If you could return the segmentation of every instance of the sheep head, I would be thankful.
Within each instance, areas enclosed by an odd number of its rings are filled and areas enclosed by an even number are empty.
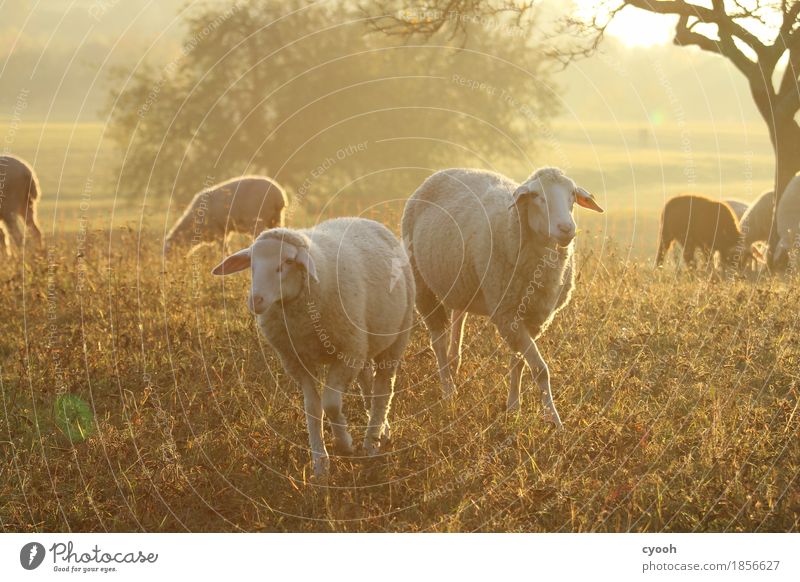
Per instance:
[[[251,287],[247,303],[251,312],[257,315],[264,312],[274,304],[291,301],[301,293],[309,278],[318,281],[315,264],[309,252],[308,243],[295,233],[284,229],[277,229],[263,233],[250,247],[239,251],[224,259],[211,273],[218,275],[226,275],[251,268]]]
[[[575,203],[585,208],[602,213],[603,209],[597,204],[594,198],[588,191],[579,187],[558,168],[542,168],[535,172],[514,191],[512,205],[518,208],[521,216],[526,218],[529,229],[537,238],[555,241],[559,246],[568,246],[576,235],[576,226],[572,213]]]

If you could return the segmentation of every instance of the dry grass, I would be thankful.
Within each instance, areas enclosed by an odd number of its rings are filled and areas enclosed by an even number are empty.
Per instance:
[[[581,249],[577,294],[540,343],[552,370],[555,397],[567,430],[558,435],[542,423],[539,404],[528,396],[519,415],[504,414],[507,351],[486,321],[470,320],[458,397],[452,405],[440,402],[434,361],[424,329],[415,330],[393,406],[394,450],[378,459],[334,458],[329,487],[308,484],[309,458],[299,390],[289,382],[243,306],[247,277],[214,279],[207,273],[218,257],[207,248],[186,262],[170,261],[163,272],[156,238],[125,230],[110,241],[103,232],[92,232],[79,256],[74,237],[51,241],[50,252],[28,255],[24,267],[10,261],[0,267],[0,405],[0,524],[5,531],[233,531],[796,531],[800,529],[799,358],[795,280],[710,281],[701,276],[653,269],[625,260],[609,249]],[[54,424],[52,403],[61,391],[79,395],[93,407],[97,430],[88,440],[72,446]],[[344,404],[355,435],[363,434],[364,411],[355,392]]]

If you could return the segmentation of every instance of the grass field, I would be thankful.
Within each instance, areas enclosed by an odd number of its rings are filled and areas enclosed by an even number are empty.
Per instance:
[[[7,531],[274,531],[797,531],[800,527],[800,386],[800,350],[795,279],[759,277],[743,280],[651,268],[657,210],[665,197],[683,189],[680,139],[666,132],[656,148],[643,138],[629,163],[614,128],[598,131],[594,150],[582,151],[580,129],[561,129],[572,173],[584,173],[590,182],[602,159],[607,216],[582,224],[578,282],[574,298],[539,343],[552,372],[554,396],[567,430],[557,434],[542,422],[538,401],[528,396],[517,416],[504,414],[507,352],[489,324],[475,317],[468,324],[458,399],[441,402],[434,358],[423,327],[416,328],[401,373],[392,412],[393,448],[379,459],[334,458],[328,487],[309,483],[309,459],[300,391],[288,381],[244,305],[248,277],[227,277],[225,287],[207,274],[220,250],[206,247],[185,260],[161,261],[159,238],[132,228],[142,210],[113,208],[113,151],[101,148],[88,208],[79,208],[101,127],[81,127],[74,143],[55,127],[44,130],[48,146],[18,152],[36,161],[45,194],[42,218],[50,234],[48,250],[26,251],[25,262],[7,261],[0,267],[0,527]],[[737,158],[728,140],[725,148],[695,149],[698,171],[696,185],[713,195],[721,178],[737,185],[736,197],[749,199],[769,183],[769,155],[746,153]],[[55,400],[62,394],[76,394],[90,406],[89,438],[71,443],[54,415]],[[344,402],[354,437],[362,435],[366,417],[355,390]],[[371,211],[396,228],[397,205]],[[376,202],[352,200],[333,210],[345,215]],[[641,171],[635,160],[673,160]],[[85,215],[91,224],[87,233],[77,230],[77,218]],[[164,221],[155,208],[144,226]],[[56,178],[68,155],[77,162]],[[638,129],[622,132],[639,140]]]

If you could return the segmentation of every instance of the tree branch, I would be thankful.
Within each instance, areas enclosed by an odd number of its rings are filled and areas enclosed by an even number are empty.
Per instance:
[[[746,44],[760,57],[767,49],[760,39],[736,22],[730,15],[725,12],[724,3],[720,0],[714,0],[711,8],[690,3],[683,0],[624,0],[626,4],[650,12],[660,14],[670,14],[695,18],[704,23],[717,25],[721,39],[725,35],[738,38]]]
[[[681,14],[676,29],[674,44],[681,46],[694,45],[706,51],[715,53],[727,57],[747,78],[751,82],[758,82],[760,78],[757,65],[743,54],[737,47],[730,36],[722,34],[720,40],[715,40],[693,31],[688,24],[689,14]]]
[[[510,0],[500,0],[496,2],[488,2],[484,0],[432,0],[423,5],[409,8],[407,2],[383,2],[377,3],[382,12],[376,12],[375,3],[359,3],[359,10],[367,18],[368,25],[371,29],[388,35],[409,38],[417,35],[427,39],[446,30],[450,40],[461,35],[466,36],[470,24],[481,18],[492,17],[512,13],[520,18],[533,7],[533,0],[518,2]]]

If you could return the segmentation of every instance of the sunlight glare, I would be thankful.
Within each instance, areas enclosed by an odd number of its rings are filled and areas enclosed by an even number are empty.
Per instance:
[[[629,7],[617,14],[608,27],[607,34],[616,38],[627,47],[646,47],[671,43],[673,39],[677,17],[655,14]],[[579,16],[583,18],[590,17],[598,12],[598,2],[594,0],[576,0],[576,9]]]

